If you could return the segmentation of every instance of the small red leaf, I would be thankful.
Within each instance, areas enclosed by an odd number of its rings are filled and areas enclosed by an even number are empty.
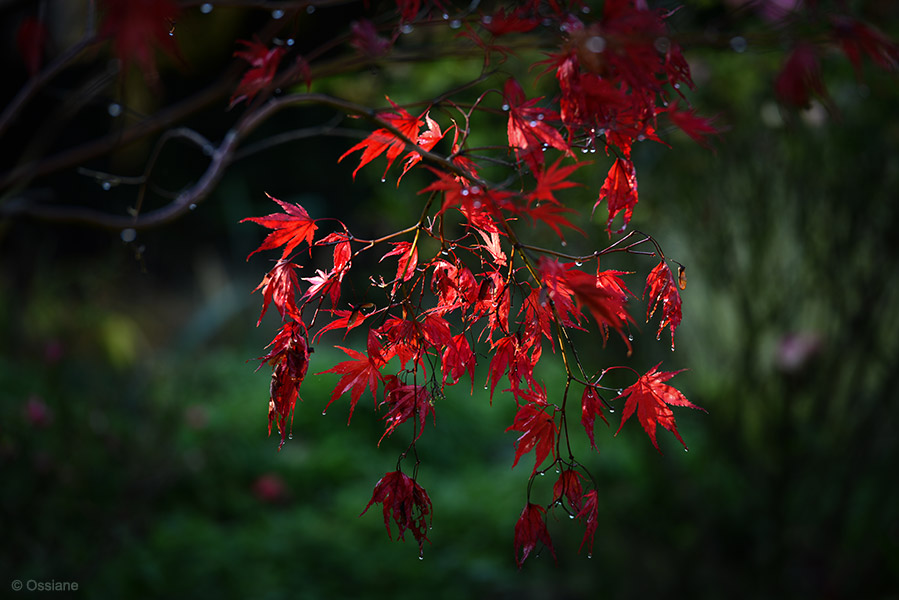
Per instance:
[[[506,431],[512,430],[522,432],[516,443],[516,452],[513,469],[524,454],[534,449],[536,457],[532,475],[548,456],[555,456],[555,447],[558,435],[558,430],[552,414],[547,414],[546,410],[550,408],[545,404],[545,391],[543,391],[544,405],[536,403],[527,403],[520,406],[513,423]]]
[[[589,541],[588,557],[592,554],[592,550],[595,532],[598,525],[598,495],[596,490],[592,490],[585,494],[581,509],[576,516],[579,519],[584,519],[585,523],[585,534],[579,549],[579,553],[585,543]]]
[[[545,522],[545,509],[538,505],[528,502],[515,525],[514,532],[514,550],[515,560],[520,570],[524,562],[535,548],[538,541],[542,542],[551,550],[554,560],[556,556]]]
[[[287,257],[300,243],[305,242],[311,246],[314,234],[317,227],[304,208],[298,204],[290,204],[266,194],[272,200],[281,206],[285,213],[272,213],[264,217],[251,217],[243,219],[239,222],[250,221],[274,230],[268,235],[260,246],[248,255],[247,260],[254,254],[261,251],[276,248],[283,245],[282,259]]]
[[[594,436],[595,418],[598,415],[608,426],[608,422],[602,411],[603,403],[598,391],[594,386],[586,386],[582,396],[582,417],[581,421],[590,441],[592,449],[596,449]]]
[[[343,375],[334,389],[325,410],[340,396],[349,391],[351,395],[351,400],[348,421],[348,425],[357,402],[367,386],[376,399],[378,384],[381,379],[380,372],[374,363],[364,354],[348,348],[336,346],[350,356],[351,360],[341,362],[330,369],[317,374],[338,373]]]
[[[667,263],[663,259],[648,275],[643,295],[649,292],[649,303],[647,307],[647,323],[651,319],[657,308],[661,305],[661,317],[657,334],[657,340],[666,325],[670,326],[672,350],[674,346],[674,333],[681,321],[682,317],[681,307],[682,303],[678,287]]]

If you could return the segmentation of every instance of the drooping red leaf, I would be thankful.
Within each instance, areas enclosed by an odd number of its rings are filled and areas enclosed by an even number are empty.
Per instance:
[[[598,391],[594,386],[586,386],[582,396],[582,416],[581,421],[590,441],[592,449],[596,449],[596,446],[594,437],[595,419],[597,415],[608,425],[606,418],[603,413],[603,403]]]
[[[452,343],[447,344],[441,355],[443,376],[443,382],[457,383],[467,371],[473,386],[474,380],[474,372],[477,361],[469,343],[464,333],[460,333],[452,338]]]
[[[16,46],[30,75],[34,76],[38,73],[42,65],[49,35],[48,29],[42,20],[32,17],[26,17],[20,23],[16,32]]]
[[[403,540],[406,529],[410,529],[419,545],[419,552],[423,553],[423,541],[430,541],[427,536],[427,531],[431,522],[432,504],[425,490],[415,481],[399,471],[394,471],[386,474],[379,480],[374,489],[372,497],[360,516],[364,515],[373,503],[382,503],[384,521],[389,537],[393,540],[390,525],[391,517],[398,527],[398,539]]]
[[[384,173],[384,177],[392,164],[406,147],[407,141],[414,143],[418,138],[419,131],[423,124],[421,117],[414,117],[387,97],[388,102],[393,106],[396,112],[380,113],[379,117],[397,129],[406,139],[399,138],[390,130],[383,128],[376,130],[362,141],[345,152],[338,160],[339,163],[347,156],[359,150],[363,151],[359,164],[353,172],[353,179],[362,167],[385,152],[388,163]]]
[[[295,300],[295,291],[298,286],[296,271],[298,265],[282,259],[269,271],[255,290],[263,289],[263,307],[257,325],[261,323],[270,303],[274,303],[283,319],[289,316],[295,316],[298,312]]]
[[[691,138],[704,147],[710,147],[708,136],[720,134],[720,132],[712,123],[712,119],[698,116],[695,111],[695,108],[683,109],[679,107],[677,102],[673,102],[668,108],[667,114],[672,122]]]
[[[622,392],[617,398],[627,398],[622,415],[622,420],[616,435],[619,433],[624,424],[636,411],[638,419],[655,447],[661,453],[656,438],[656,431],[658,424],[672,432],[679,441],[688,448],[677,431],[673,412],[669,406],[683,406],[705,411],[705,409],[693,404],[678,390],[664,383],[682,371],[668,372],[658,371],[659,363]]]
[[[395,291],[399,284],[412,278],[416,270],[418,263],[418,255],[417,246],[413,246],[410,242],[403,241],[401,242],[392,242],[394,249],[383,255],[379,262],[391,256],[399,256],[396,276],[394,281],[393,290]]]
[[[580,512],[583,490],[581,480],[582,477],[576,470],[568,468],[561,471],[560,475],[553,487],[553,503],[560,502],[564,499],[567,499],[569,504],[576,512]]]
[[[385,394],[385,399],[381,405],[387,405],[389,409],[384,418],[387,424],[386,430],[379,441],[378,446],[385,437],[389,437],[398,426],[416,415],[418,416],[417,431],[413,440],[417,440],[422,435],[428,414],[435,420],[434,405],[430,394],[425,387],[414,385],[401,385]]]
[[[859,79],[861,80],[862,56],[865,55],[881,68],[887,70],[896,70],[899,66],[899,46],[882,32],[873,26],[853,18],[840,15],[832,18],[833,32],[843,51],[852,64]]]
[[[520,570],[524,562],[535,549],[538,541],[542,543],[549,548],[555,561],[556,556],[545,520],[545,509],[541,506],[528,502],[522,512],[514,528],[514,557]]]
[[[267,47],[257,39],[252,41],[237,40],[237,42],[244,45],[246,49],[234,51],[234,56],[241,58],[250,64],[250,67],[243,76],[230,100],[230,108],[244,100],[249,103],[257,94],[271,86],[281,60],[286,53],[286,49],[282,46]]]
[[[338,398],[349,391],[351,396],[348,425],[351,419],[356,404],[367,386],[376,400],[378,385],[382,378],[377,366],[367,355],[348,348],[336,346],[350,356],[351,360],[340,362],[330,369],[317,374],[338,373],[343,375],[334,389],[324,411]]]
[[[332,320],[322,327],[313,337],[313,343],[317,342],[325,332],[336,329],[344,328],[348,331],[362,324],[368,315],[361,310],[360,306],[351,310],[324,310],[335,316]]]
[[[435,121],[426,112],[425,119],[428,128],[420,133],[416,141],[417,146],[426,152],[430,152],[435,146],[445,135],[447,131],[441,131],[439,124]],[[416,164],[422,160],[422,156],[419,152],[412,150],[405,157],[405,161],[403,170],[397,182],[397,186],[405,174]]]
[[[299,388],[307,374],[310,353],[305,337],[305,329],[302,324],[294,321],[289,321],[284,324],[268,347],[271,348],[270,353],[260,359],[263,364],[267,363],[274,366],[270,386],[269,421],[269,436],[271,432],[271,426],[275,422],[281,435],[280,449],[285,444],[288,433],[287,422],[288,416],[292,422],[295,404],[299,397]]]
[[[608,173],[607,177],[600,190],[599,198],[594,206],[594,212],[603,199],[607,199],[608,218],[606,226],[607,232],[611,235],[611,224],[617,214],[623,211],[623,224],[615,233],[619,233],[625,229],[631,218],[634,206],[638,203],[637,181],[635,169],[631,160],[624,158],[617,158]]]
[[[251,217],[243,219],[239,222],[250,221],[274,230],[268,235],[260,246],[248,255],[247,260],[254,254],[261,251],[284,246],[281,258],[287,258],[296,247],[304,241],[308,244],[312,244],[314,233],[317,227],[304,208],[298,204],[292,204],[284,202],[266,193],[266,195],[282,207],[285,213],[275,213],[262,217]]]
[[[775,92],[782,103],[801,108],[806,108],[810,106],[810,101],[813,93],[824,99],[827,95],[826,89],[823,81],[817,47],[807,43],[799,43],[785,62],[775,81]]]
[[[102,0],[101,5],[103,17],[99,33],[100,37],[113,37],[114,52],[119,59],[126,67],[136,62],[148,81],[155,82],[158,77],[156,66],[156,51],[160,50],[172,56],[176,54],[174,38],[170,33],[172,25],[178,14],[180,8],[171,0]]]
[[[643,298],[649,291],[649,302],[647,308],[647,323],[651,319],[656,310],[661,306],[661,316],[657,336],[657,340],[666,325],[670,326],[672,350],[674,346],[674,332],[682,320],[681,299],[677,284],[666,262],[662,260],[649,274],[646,281],[646,286],[643,293]]]
[[[516,452],[513,469],[522,456],[531,450],[535,450],[535,462],[532,475],[548,456],[555,456],[555,447],[558,435],[558,429],[552,413],[548,413],[552,408],[545,404],[541,405],[537,403],[527,403],[520,406],[513,422],[514,423],[505,430],[523,432],[516,442]],[[545,390],[543,394],[545,399]]]
[[[579,520],[582,519],[585,521],[585,534],[578,552],[580,552],[584,545],[589,539],[589,545],[588,556],[592,555],[592,550],[595,533],[598,525],[598,494],[595,489],[584,494],[584,498],[582,503],[582,507],[576,516]]]

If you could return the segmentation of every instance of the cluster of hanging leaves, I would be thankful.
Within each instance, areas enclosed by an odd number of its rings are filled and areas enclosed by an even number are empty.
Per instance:
[[[339,375],[326,407],[345,400],[350,420],[360,399],[369,397],[383,416],[385,437],[402,435],[409,442],[394,470],[380,478],[364,511],[380,503],[388,535],[412,532],[421,553],[431,523],[432,503],[418,480],[419,463],[416,444],[435,421],[447,387],[468,381],[473,392],[478,365],[486,370],[484,401],[492,402],[498,389],[517,409],[507,430],[516,434],[513,467],[533,453],[527,499],[514,529],[514,552],[519,566],[542,545],[556,557],[546,522],[551,511],[562,511],[585,526],[581,550],[591,551],[598,525],[599,495],[595,479],[571,451],[571,415],[577,413],[590,447],[596,448],[595,423],[623,403],[618,431],[634,414],[656,449],[659,424],[680,440],[672,407],[699,408],[668,383],[678,372],[660,371],[660,364],[642,373],[626,366],[598,367],[581,363],[569,332],[582,330],[615,340],[631,355],[634,294],[628,286],[644,284],[647,322],[657,320],[657,340],[668,327],[673,350],[686,280],[684,267],[665,256],[659,243],[647,234],[626,231],[638,201],[638,174],[632,151],[637,142],[665,143],[660,132],[675,127],[705,146],[718,131],[712,120],[698,115],[682,92],[694,86],[690,68],[669,25],[670,13],[650,8],[645,0],[605,0],[597,14],[580,1],[528,0],[455,21],[459,41],[483,50],[485,66],[514,57],[517,37],[554,35],[547,58],[531,68],[535,78],[555,79],[552,96],[528,96],[532,85],[497,72],[477,101],[456,104],[449,93],[436,107],[412,110],[387,99],[390,107],[370,117],[374,130],[336,160],[359,160],[351,176],[384,157],[384,180],[394,171],[398,187],[409,170],[423,170],[429,181],[418,193],[421,217],[404,229],[377,239],[360,239],[342,222],[270,196],[277,208],[271,215],[244,219],[271,230],[257,250],[281,253],[258,287],[263,300],[258,325],[273,305],[282,322],[260,363],[271,368],[268,420],[283,445],[291,435],[294,414],[315,345],[326,335],[345,338],[352,329],[364,334],[364,347],[340,347],[347,359],[319,372]],[[872,26],[847,16],[827,15],[815,36],[795,42],[774,84],[783,102],[804,107],[814,97],[827,100],[819,59],[839,47],[859,73],[863,58],[890,70],[899,62],[898,47]],[[178,58],[170,36],[181,6],[172,0],[101,0],[99,37],[107,37],[123,65],[134,64],[153,80],[159,51]],[[248,65],[231,97],[230,108],[257,106],[275,92],[277,76],[287,65],[311,87],[315,83],[313,66],[282,43],[240,40],[233,54]],[[594,198],[610,243],[586,256],[565,254],[565,234],[587,234],[570,220],[577,214],[560,200],[559,192],[580,185],[572,176],[596,165],[576,159],[586,152],[608,156],[608,170]],[[397,0],[393,25],[361,20],[349,24],[351,51],[372,60],[389,55],[402,30],[447,19],[449,2]],[[345,296],[345,279],[363,254],[373,254],[386,268],[362,299]],[[507,125],[490,151],[470,143],[476,114],[506,113]],[[40,22],[27,21],[16,38],[30,71],[40,68],[44,31]],[[647,276],[602,268],[599,258],[620,251],[646,258]],[[561,363],[567,378],[561,389],[548,389],[535,370],[545,355]],[[558,474],[548,503],[539,503],[531,492],[534,478],[552,470]],[[527,244],[521,236],[537,227],[557,235],[560,247],[548,248]],[[633,383],[624,389],[608,386],[605,376],[612,371],[633,373]],[[299,262],[315,254],[327,256],[327,268],[310,273]],[[510,174],[500,182],[486,180],[480,173],[506,164]]]

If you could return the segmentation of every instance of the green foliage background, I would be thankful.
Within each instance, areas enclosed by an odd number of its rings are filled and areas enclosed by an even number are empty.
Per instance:
[[[303,142],[237,165],[207,204],[167,230],[145,232],[130,246],[110,234],[23,222],[5,224],[0,241],[0,459],[3,481],[0,491],[0,587],[15,579],[77,581],[84,597],[307,598],[613,597],[622,598],[897,597],[899,574],[899,505],[897,419],[899,256],[894,236],[899,185],[899,126],[896,78],[869,70],[861,83],[836,59],[826,69],[835,112],[778,109],[770,93],[777,57],[751,52],[690,53],[700,90],[693,99],[703,112],[721,110],[719,123],[729,127],[712,153],[669,131],[672,147],[642,146],[636,156],[641,196],[633,225],[656,236],[669,256],[687,265],[689,281],[674,353],[642,324],[630,360],[615,339],[604,349],[581,336],[582,351],[598,368],[625,363],[643,372],[663,359],[664,370],[691,369],[672,381],[709,414],[680,410],[676,414],[689,454],[665,431],[657,454],[637,424],[596,430],[600,454],[579,453],[599,481],[600,523],[592,556],[577,552],[582,529],[567,519],[550,520],[559,565],[544,551],[518,572],[512,554],[512,528],[525,501],[528,461],[512,471],[514,433],[503,433],[515,411],[501,395],[490,406],[480,369],[472,392],[462,383],[437,408],[437,426],[422,437],[420,481],[434,500],[434,526],[422,561],[414,544],[389,541],[377,506],[359,517],[379,476],[395,468],[403,431],[376,447],[383,427],[369,400],[363,400],[347,428],[345,399],[321,415],[337,377],[313,375],[343,359],[332,339],[317,345],[290,441],[279,454],[276,439],[266,437],[268,373],[253,369],[277,323],[269,316],[255,329],[260,297],[250,294],[267,266],[266,258],[243,259],[262,239],[258,227],[235,224],[242,217],[272,212],[263,191],[304,205],[314,217],[342,214],[352,229],[404,227],[418,212],[415,179],[397,188],[379,183],[379,163],[350,183],[351,164],[335,164],[347,140]],[[568,201],[588,213],[608,165],[599,154],[582,172],[587,191],[567,193]],[[404,65],[400,75],[421,83],[422,97],[445,84],[426,66]],[[584,241],[570,235],[571,245],[590,251],[607,240],[598,216]],[[260,479],[284,486],[272,502],[257,491]],[[652,266],[637,259],[606,263],[645,274]],[[360,79],[357,93],[375,101],[384,91]],[[28,416],[29,401],[47,406],[44,420]],[[535,497],[547,500],[552,481],[536,481]],[[561,374],[547,367],[542,374],[551,390]],[[643,290],[639,273],[627,281],[635,292]],[[331,91],[352,91],[353,81],[341,81]]]

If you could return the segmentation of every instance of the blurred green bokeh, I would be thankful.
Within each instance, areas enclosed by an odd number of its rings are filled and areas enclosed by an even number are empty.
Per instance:
[[[144,233],[127,245],[111,234],[24,222],[7,224],[0,240],[0,462],[2,466],[0,587],[14,580],[77,581],[84,597],[301,598],[575,598],[597,595],[616,598],[899,598],[899,396],[899,254],[894,230],[899,223],[899,87],[895,78],[867,69],[862,83],[837,60],[826,71],[835,110],[784,111],[773,102],[770,84],[778,64],[769,54],[691,53],[695,73],[707,73],[692,101],[728,127],[712,152],[667,131],[673,150],[656,144],[635,150],[641,195],[632,226],[655,236],[668,256],[688,266],[683,319],[672,355],[666,331],[656,343],[654,324],[640,325],[631,359],[615,343],[582,351],[598,368],[625,363],[643,372],[662,360],[664,370],[690,369],[671,381],[709,414],[677,409],[678,428],[691,450],[686,455],[668,432],[660,432],[660,456],[637,424],[596,428],[600,454],[590,452],[584,440],[578,454],[599,482],[600,521],[592,557],[577,552],[583,529],[567,519],[549,519],[559,564],[545,550],[518,572],[513,558],[512,529],[525,501],[531,454],[513,471],[513,408],[501,394],[490,406],[479,369],[473,393],[462,383],[437,407],[437,426],[422,436],[420,480],[434,502],[434,524],[421,561],[414,540],[389,541],[378,505],[359,517],[380,475],[395,468],[403,431],[377,446],[383,426],[368,397],[361,401],[348,428],[346,398],[321,415],[338,377],[318,374],[343,358],[332,337],[317,346],[293,427],[294,435],[281,452],[266,433],[268,373],[254,362],[278,325],[270,314],[256,330],[260,297],[250,293],[267,267],[266,258],[243,259],[260,242],[261,230],[238,219],[272,211],[263,191],[303,204],[316,218],[343,214],[351,229],[405,227],[408,207],[419,205],[414,174],[398,189],[380,184],[378,163],[349,184],[350,164],[335,164],[347,141],[305,142],[239,165],[200,210],[165,230]],[[565,199],[588,213],[609,164],[599,154],[593,167],[581,169],[587,192],[570,191]],[[607,266],[638,271],[627,282],[638,295],[650,264],[638,257],[612,258]],[[570,236],[570,245],[588,252],[607,242],[600,210],[586,240]],[[377,100],[384,92],[358,80],[355,93]],[[534,494],[548,501],[552,481],[536,481]],[[447,81],[422,77],[422,86],[437,93]],[[550,386],[562,376],[550,366],[540,374]],[[332,90],[352,94],[353,82],[342,81]],[[635,301],[632,313],[640,320],[646,305]]]

